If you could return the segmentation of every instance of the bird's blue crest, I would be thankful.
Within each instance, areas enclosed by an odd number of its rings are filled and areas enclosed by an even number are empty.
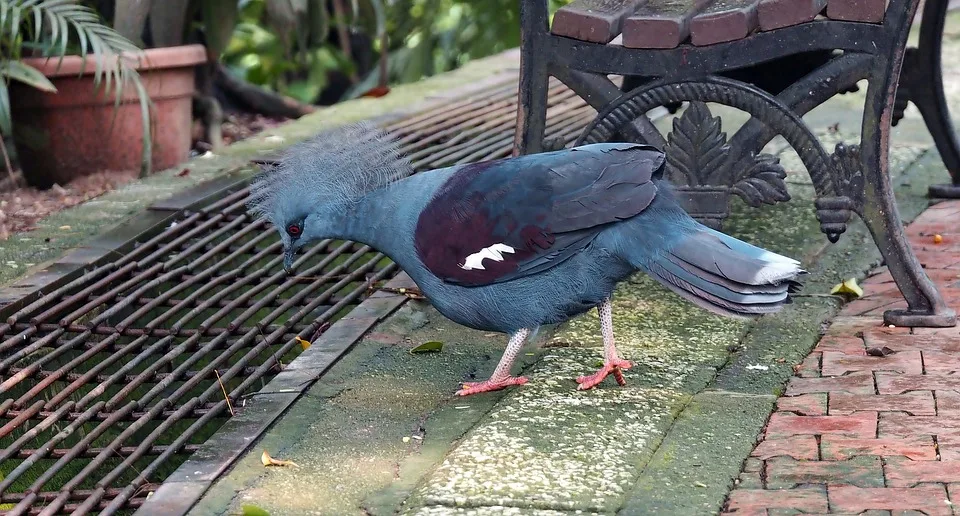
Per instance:
[[[286,150],[277,166],[258,175],[251,183],[247,206],[255,216],[266,219],[278,226],[286,223],[293,217],[304,215],[321,207],[334,210],[343,210],[367,194],[411,174],[413,170],[408,160],[400,155],[398,142],[387,132],[367,121],[341,127],[321,133]]]

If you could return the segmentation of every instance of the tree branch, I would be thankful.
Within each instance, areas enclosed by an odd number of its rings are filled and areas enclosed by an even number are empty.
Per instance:
[[[224,65],[217,63],[215,80],[217,85],[252,111],[268,116],[276,117],[297,118],[316,111],[316,107],[270,91],[249,83],[235,76],[234,76]]]

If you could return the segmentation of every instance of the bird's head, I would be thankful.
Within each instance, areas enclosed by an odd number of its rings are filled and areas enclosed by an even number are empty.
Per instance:
[[[292,272],[292,266],[295,260],[296,254],[301,247],[305,244],[321,238],[312,234],[317,232],[318,220],[325,220],[317,215],[296,215],[289,218],[281,231],[281,239],[283,243],[284,251],[283,266],[286,272]],[[308,225],[307,221],[308,217],[314,219],[312,224]],[[308,227],[311,231],[307,232]]]
[[[261,173],[251,182],[248,208],[257,216],[268,221],[279,231],[284,250],[284,268],[290,272],[298,250],[312,242],[337,235],[338,226],[345,224],[351,207],[365,195],[413,173],[409,161],[400,156],[397,142],[386,132],[369,123],[361,123],[330,130],[289,148],[276,165]]]

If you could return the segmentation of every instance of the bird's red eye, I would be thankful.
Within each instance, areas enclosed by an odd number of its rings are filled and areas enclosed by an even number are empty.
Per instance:
[[[287,229],[288,233],[293,236],[297,236],[299,235],[301,230],[299,226],[294,224],[295,225],[290,225]]]

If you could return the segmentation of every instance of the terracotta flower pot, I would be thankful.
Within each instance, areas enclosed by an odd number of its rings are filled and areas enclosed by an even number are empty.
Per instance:
[[[115,107],[115,91],[106,94],[92,82],[96,62],[89,57],[85,64],[79,56],[66,56],[58,68],[58,58],[29,58],[25,63],[43,72],[57,88],[57,93],[47,93],[15,83],[10,87],[14,126],[18,132],[17,153],[26,179],[33,187],[46,188],[93,172],[109,170],[138,170],[141,162],[143,129],[138,95],[133,87],[125,88],[119,109]],[[147,50],[137,71],[154,105],[152,163],[155,170],[170,168],[188,158],[191,143],[192,97],[195,90],[195,67],[207,60],[206,50],[201,44]]]

